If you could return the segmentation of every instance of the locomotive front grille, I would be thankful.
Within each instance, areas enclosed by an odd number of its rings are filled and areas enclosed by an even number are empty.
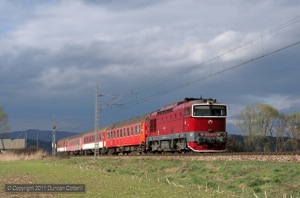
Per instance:
[[[225,132],[206,133],[202,132],[204,133],[198,133],[198,137],[199,137],[197,142],[200,144],[205,143],[221,143],[226,142],[227,138],[227,133]]]

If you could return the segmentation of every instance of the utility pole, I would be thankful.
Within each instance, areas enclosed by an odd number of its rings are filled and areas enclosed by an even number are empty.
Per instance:
[[[94,136],[94,140],[95,138],[94,143],[95,146],[94,151],[94,158],[96,159],[99,153],[99,143],[97,139],[97,133],[99,126],[99,103],[98,98],[102,96],[101,94],[100,96],[99,90],[98,83],[96,87],[95,104],[95,121]]]
[[[53,117],[52,132],[52,156],[55,156],[56,154],[56,137],[55,139],[56,131],[56,124],[55,117]]]
[[[27,143],[28,135],[29,125],[29,121],[27,124],[27,127],[24,133],[25,145],[25,149],[27,149]]]
[[[37,128],[36,133],[37,131],[37,138],[36,143],[37,141],[37,146],[36,146],[38,149],[39,145],[39,130]]]
[[[27,149],[27,128],[24,132],[25,145],[25,149]]]

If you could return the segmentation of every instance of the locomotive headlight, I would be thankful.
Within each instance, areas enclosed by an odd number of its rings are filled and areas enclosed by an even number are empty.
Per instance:
[[[203,137],[206,135],[203,133],[198,133],[198,136]]]
[[[220,133],[216,133],[216,134],[219,138],[222,134]]]

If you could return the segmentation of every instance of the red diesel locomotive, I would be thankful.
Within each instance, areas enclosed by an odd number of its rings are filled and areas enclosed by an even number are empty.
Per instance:
[[[136,117],[106,126],[98,129],[96,139],[94,131],[90,131],[59,140],[57,143],[57,153],[66,153],[70,155],[93,154],[96,148],[100,154],[127,154],[132,152],[143,153],[151,152],[151,153],[174,152],[222,152],[226,150],[227,135],[226,128],[227,106],[212,99],[194,98],[186,98],[182,101],[165,106],[158,110],[148,114]]]

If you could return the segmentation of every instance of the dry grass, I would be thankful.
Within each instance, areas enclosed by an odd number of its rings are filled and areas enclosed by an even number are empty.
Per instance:
[[[35,151],[31,150],[19,152],[13,152],[13,151],[2,153],[0,155],[0,161],[11,161],[28,160],[39,160],[48,157],[48,153],[42,150],[36,149]]]

